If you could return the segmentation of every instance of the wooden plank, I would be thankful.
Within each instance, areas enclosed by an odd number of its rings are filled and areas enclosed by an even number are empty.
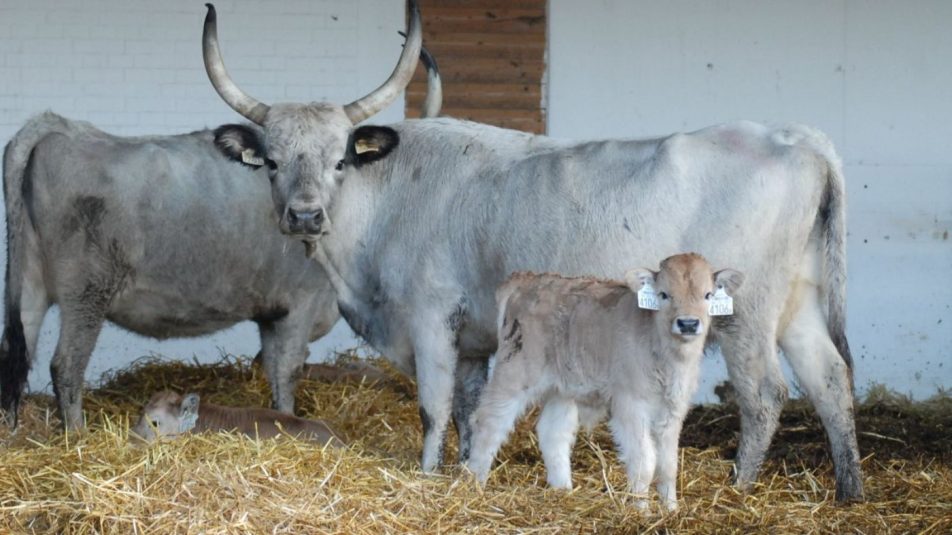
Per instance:
[[[508,94],[496,95],[477,93],[462,94],[454,91],[450,88],[444,88],[443,108],[453,108],[462,107],[482,109],[507,109],[538,110],[541,100],[539,95]],[[407,94],[407,107],[419,107],[425,97],[425,92],[412,92]]]
[[[449,8],[466,9],[480,8],[487,9],[501,9],[505,8],[526,9],[533,9],[540,10],[544,13],[546,8],[547,0],[420,0],[421,14],[426,16],[427,9]]]
[[[494,19],[490,18],[475,18],[453,19],[442,17],[432,17],[424,20],[424,31],[436,33],[498,33],[504,34],[521,33],[533,33],[545,35],[545,16],[520,16],[522,17]]]
[[[448,83],[444,81],[443,85],[444,93],[451,93],[455,95],[467,95],[480,94],[496,96],[505,95],[523,95],[541,98],[541,88],[538,84],[526,83]],[[426,81],[421,76],[414,79],[407,89],[410,94],[425,94],[427,87]]]
[[[468,44],[477,45],[486,43],[516,46],[533,46],[544,48],[546,40],[545,33],[535,33],[529,32],[508,34],[449,32],[442,29],[436,29],[425,33],[424,42],[428,47],[441,45],[445,43],[454,44]]]

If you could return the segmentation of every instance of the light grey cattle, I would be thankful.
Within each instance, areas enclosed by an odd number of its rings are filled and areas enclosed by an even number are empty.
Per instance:
[[[156,338],[201,336],[249,319],[259,325],[264,368],[272,389],[273,407],[293,413],[295,382],[308,353],[307,344],[327,333],[339,318],[334,291],[322,268],[307,260],[300,242],[284,236],[276,229],[267,174],[248,152],[234,152],[237,143],[253,142],[261,135],[256,126],[232,125],[175,136],[119,137],[48,112],[30,119],[6,146],[3,166],[7,223],[6,320],[0,352],[0,406],[13,426],[44,316],[52,304],[60,305],[60,335],[51,366],[53,385],[65,426],[81,427],[84,372],[105,319],[136,333]],[[441,105],[440,79],[436,64],[425,50],[420,50],[428,70],[428,93],[422,113],[435,116]]]
[[[423,469],[437,469],[449,419],[453,417],[461,436],[461,458],[468,456],[468,417],[485,377],[487,358],[497,347],[493,290],[513,272],[524,270],[618,278],[632,265],[645,264],[683,250],[696,250],[717,265],[729,265],[745,273],[748,281],[735,297],[739,313],[713,323],[711,342],[720,346],[739,397],[742,430],[736,466],[736,482],[744,488],[756,479],[788,393],[777,355],[780,346],[825,425],[832,449],[839,499],[861,499],[863,486],[853,417],[852,362],[845,334],[845,190],[840,161],[826,135],[800,124],[773,128],[743,121],[655,139],[567,142],[450,118],[404,121],[387,127],[355,126],[393,100],[409,80],[420,41],[419,11],[412,1],[407,47],[390,78],[373,93],[344,106],[323,102],[265,104],[242,92],[228,76],[218,50],[213,11],[206,19],[204,39],[206,68],[213,84],[228,105],[263,128],[266,161],[272,176],[272,194],[282,230],[305,241],[334,283],[343,316],[358,333],[405,370],[416,373],[424,431]]]
[[[183,395],[169,391],[161,391],[154,394],[145,406],[141,415],[131,430],[130,438],[136,437],[149,443],[159,438],[170,438],[189,433],[232,431],[254,438],[266,439],[286,435],[318,443],[340,447],[346,444],[324,421],[305,419],[273,410],[255,407],[229,407],[203,402],[198,394],[190,393]]]
[[[609,412],[612,433],[627,469],[630,490],[639,497],[636,506],[647,508],[646,494],[653,478],[665,509],[677,509],[676,484],[679,434],[697,383],[710,318],[709,309],[719,289],[728,300],[742,282],[744,276],[728,268],[714,273],[704,258],[694,254],[681,254],[664,259],[658,272],[643,268],[628,272],[625,283],[589,278],[566,278],[553,274],[516,273],[497,290],[499,343],[495,366],[472,418],[473,436],[470,458],[467,464],[482,485],[486,483],[493,458],[525,408],[541,401],[543,408],[537,424],[538,439],[551,487],[572,489],[570,457],[579,423],[590,429]],[[650,292],[651,299],[639,300],[638,292]]]

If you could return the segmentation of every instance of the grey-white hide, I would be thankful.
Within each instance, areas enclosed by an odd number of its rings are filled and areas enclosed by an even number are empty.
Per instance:
[[[328,332],[338,319],[336,296],[321,267],[305,260],[302,244],[280,234],[275,225],[267,175],[225,157],[215,145],[213,131],[205,130],[183,135],[128,138],[112,136],[86,124],[46,113],[29,120],[6,147],[4,166],[8,229],[8,255],[6,324],[0,361],[3,409],[14,418],[45,313],[53,303],[61,307],[60,335],[51,366],[54,389],[66,427],[81,427],[84,373],[104,319],[139,334],[157,338],[200,336],[249,319],[259,324],[264,365],[276,408],[293,413],[295,377],[308,354],[307,344]]]
[[[710,320],[708,310],[715,287],[734,294],[744,276],[729,269],[713,273],[709,264],[699,255],[681,254],[662,261],[660,272],[643,269],[629,271],[626,283],[588,278],[566,278],[553,274],[516,273],[497,290],[499,343],[495,367],[472,417],[473,437],[468,465],[482,485],[486,483],[493,458],[525,408],[541,403],[542,411],[537,424],[538,442],[545,464],[550,487],[572,489],[570,458],[579,423],[590,429],[607,414],[621,460],[625,463],[631,491],[640,497],[635,504],[644,510],[649,484],[655,478],[663,506],[670,511],[677,508],[678,438],[696,385]],[[649,284],[658,297],[658,310],[640,310],[637,292]]]
[[[468,417],[484,380],[487,358],[496,348],[494,289],[513,272],[525,270],[618,279],[631,265],[649,265],[678,251],[696,250],[715,265],[729,265],[747,274],[747,282],[734,299],[738,314],[714,322],[712,341],[722,348],[741,408],[742,433],[736,466],[736,482],[743,488],[755,481],[788,393],[779,365],[778,346],[782,347],[803,389],[819,413],[830,439],[839,499],[861,499],[863,486],[853,418],[851,359],[845,336],[845,191],[840,162],[827,136],[799,124],[773,128],[743,121],[655,139],[571,143],[449,118],[404,121],[387,127],[355,126],[349,108],[330,103],[280,104],[251,109],[225,91],[220,56],[210,77],[229,105],[261,124],[272,172],[272,195],[283,231],[312,242],[311,251],[327,271],[338,293],[341,312],[352,328],[408,373],[416,372],[424,432],[423,470],[438,468],[448,422],[452,416],[461,434],[461,458],[467,458],[469,444]],[[409,42],[415,34],[412,15]]]

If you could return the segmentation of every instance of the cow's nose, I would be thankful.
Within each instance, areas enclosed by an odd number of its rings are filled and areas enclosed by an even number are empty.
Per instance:
[[[679,318],[676,320],[676,324],[681,334],[697,334],[700,323],[699,319],[693,318]]]
[[[289,207],[287,216],[288,226],[293,233],[315,234],[320,232],[322,222],[324,218],[323,209],[319,208],[315,209],[297,209]]]

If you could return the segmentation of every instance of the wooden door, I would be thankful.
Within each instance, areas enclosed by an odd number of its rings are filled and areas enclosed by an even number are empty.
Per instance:
[[[443,80],[443,115],[466,119],[536,133],[545,133],[544,87],[546,39],[546,0],[420,0],[424,32],[424,44],[436,58]],[[406,117],[418,117],[426,89],[426,75],[421,66],[407,90]]]

